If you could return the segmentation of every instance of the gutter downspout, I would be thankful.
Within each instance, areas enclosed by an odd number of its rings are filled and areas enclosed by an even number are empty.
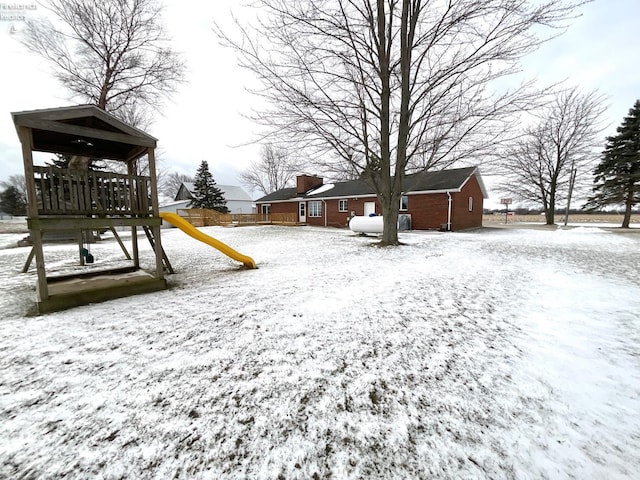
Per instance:
[[[447,231],[451,231],[451,225],[452,205],[452,197],[449,191],[447,191],[448,201],[447,223]]]
[[[322,202],[324,206],[324,226],[327,227],[327,210],[326,203],[325,201],[321,199]]]

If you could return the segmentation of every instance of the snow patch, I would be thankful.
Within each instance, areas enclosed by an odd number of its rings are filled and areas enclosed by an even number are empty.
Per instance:
[[[325,184],[307,193],[307,196],[315,195],[326,192],[334,188],[336,184],[328,183],[330,184]]]

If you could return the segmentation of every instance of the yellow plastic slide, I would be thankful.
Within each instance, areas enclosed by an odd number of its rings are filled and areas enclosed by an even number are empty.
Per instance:
[[[160,217],[183,231],[190,236],[215,248],[231,258],[243,263],[245,267],[253,269],[257,268],[254,260],[250,257],[240,253],[224,243],[210,236],[203,233],[177,214],[166,212],[160,212]]]

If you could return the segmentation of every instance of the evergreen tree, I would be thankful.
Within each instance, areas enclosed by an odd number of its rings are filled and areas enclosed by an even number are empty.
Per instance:
[[[73,156],[71,155],[56,153],[56,158],[50,159],[48,165],[55,167],[64,169],[68,168],[71,160]],[[88,170],[97,171],[106,171],[106,166],[103,160],[96,159],[94,158],[90,158],[88,164]]]
[[[0,193],[0,209],[11,215],[26,215],[26,208],[27,204],[21,192],[14,186],[10,186]]]
[[[207,161],[203,160],[198,169],[194,181],[194,187],[193,198],[190,203],[190,208],[203,208],[215,210],[221,213],[229,213],[226,205],[226,201],[221,190],[217,186],[215,181],[209,170]]]
[[[640,100],[637,100],[617,130],[617,135],[608,137],[601,161],[594,171],[594,180],[593,195],[589,198],[588,205],[591,209],[613,204],[625,204],[625,211],[622,228],[628,228],[633,206],[640,201]]]

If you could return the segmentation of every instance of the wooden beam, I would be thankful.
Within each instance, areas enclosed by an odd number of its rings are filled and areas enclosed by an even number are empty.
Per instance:
[[[148,149],[148,160],[149,168],[152,210],[154,217],[159,217],[159,210],[157,184],[155,161],[155,153],[153,148]],[[156,245],[155,247],[156,259],[156,276],[162,280],[164,274],[163,261],[163,255],[164,251],[162,247],[161,238],[160,225],[152,226],[154,240]]]
[[[37,295],[38,301],[46,300],[48,297],[48,289],[46,275],[45,263],[43,251],[43,247],[42,232],[38,230],[30,230],[30,236],[33,242],[33,247],[35,251],[36,263],[36,268],[38,276],[37,289]]]
[[[28,220],[33,219],[37,220],[38,214],[37,196],[35,186],[35,182],[33,170],[33,152],[31,130],[21,126],[18,130],[18,135],[21,143],[25,173],[25,178],[27,190],[27,196],[28,204],[27,208]],[[37,292],[38,300],[48,299],[48,294],[45,265],[43,250],[42,234],[39,230],[30,230],[30,234],[33,244],[33,250],[36,260],[36,266],[38,278],[37,285]]]
[[[56,217],[36,218],[28,218],[27,223],[30,230],[47,231],[72,230],[77,230],[81,229],[94,230],[108,229],[119,226],[160,226],[162,221],[159,217],[130,217],[120,218],[116,217],[102,218],[71,218],[63,216]]]
[[[30,217],[37,217],[38,213],[37,198],[35,183],[33,163],[31,129],[20,127],[18,134],[22,149],[23,160],[27,193],[27,202],[28,200],[27,215]]]
[[[39,119],[62,122],[72,120],[87,118],[96,118],[127,134],[135,136],[145,136],[149,138],[154,138],[145,132],[122,121],[95,105],[75,105],[77,106],[63,107],[17,112],[12,113],[14,124],[18,126],[30,119]]]
[[[113,299],[125,297],[138,294],[149,293],[163,290],[167,288],[166,280],[152,277],[140,281],[117,284],[104,288],[88,289],[77,293],[57,294],[38,302],[38,309],[40,313],[45,313],[62,310],[92,303],[101,302]]]
[[[134,267],[140,268],[140,262],[138,242],[137,231],[137,226],[131,226],[131,237],[133,256]],[[136,169],[136,161],[127,163],[127,170],[130,177],[137,174]]]
[[[118,243],[124,253],[127,260],[132,260],[132,259],[124,244],[120,238],[120,237],[114,227],[110,227],[110,230],[114,236],[114,237]]]
[[[32,118],[21,120],[22,126],[45,131],[54,132],[88,138],[111,141],[131,145],[137,145],[147,147],[155,147],[157,143],[156,140],[150,137],[143,137],[122,133],[112,132],[104,130],[48,120]]]
[[[22,270],[21,269],[21,273],[27,273],[35,255],[35,249],[33,246],[26,260]]]

